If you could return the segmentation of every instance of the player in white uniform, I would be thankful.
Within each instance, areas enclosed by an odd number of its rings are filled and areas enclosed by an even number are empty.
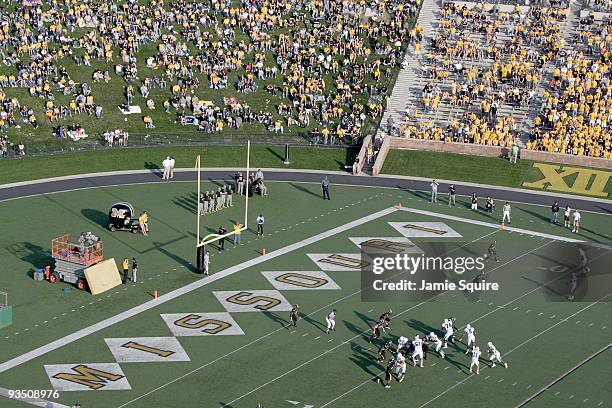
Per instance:
[[[454,318],[448,318],[447,320],[446,318],[442,324],[442,327],[445,333],[444,337],[443,348],[447,349],[448,345],[448,341],[453,339],[454,333]]]
[[[441,358],[445,358],[445,353],[442,349],[443,344],[441,339],[433,332],[430,332],[429,336],[428,336],[427,340],[435,344],[435,351],[438,352]]]
[[[407,345],[408,341],[407,337],[401,336],[398,339],[397,352],[399,352]]]
[[[507,224],[510,224],[511,207],[509,203],[507,201],[503,207],[503,211],[502,224],[506,224],[506,220],[507,220]]]
[[[568,298],[571,301],[575,299],[575,292],[577,288],[578,284],[578,274],[574,272],[575,273],[571,273],[569,287],[570,285],[569,292],[570,292]]]
[[[398,382],[402,382],[404,380],[404,376],[406,371],[406,363],[404,355],[401,353],[397,353],[395,360],[395,374],[396,372]]]
[[[489,359],[491,362],[491,368],[495,367],[496,366],[496,362],[502,364],[506,368],[508,368],[508,364],[506,362],[502,361],[500,352],[495,347],[492,342],[487,343],[489,355],[490,353]]]
[[[474,327],[471,326],[471,324],[467,324],[464,330],[464,331],[467,335],[467,348],[465,354],[468,354],[470,351],[475,345],[475,331]]]
[[[470,373],[472,373],[472,368],[476,366],[476,374],[479,374],[479,359],[481,355],[481,352],[478,346],[475,346],[472,350],[472,358],[470,366]]]
[[[412,358],[414,366],[418,365],[416,364],[417,358],[419,359],[421,369],[423,366],[423,362],[424,358],[423,351],[423,340],[418,336],[420,335],[416,335],[412,343],[414,350],[412,354]]]
[[[577,209],[575,209],[573,215],[573,223],[572,232],[574,233],[578,233],[579,231],[580,224],[581,220],[581,215]]]
[[[327,328],[326,333],[327,334],[331,333],[329,332],[331,331],[335,331],[335,325],[336,311],[334,308],[326,317]]]

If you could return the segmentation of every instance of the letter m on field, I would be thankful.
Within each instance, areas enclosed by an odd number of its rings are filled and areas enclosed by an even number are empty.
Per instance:
[[[121,375],[115,374],[100,370],[81,364],[71,368],[77,373],[59,373],[54,375],[53,378],[64,380],[83,385],[91,389],[96,390],[105,386],[108,381],[116,381],[121,379],[125,376]]]

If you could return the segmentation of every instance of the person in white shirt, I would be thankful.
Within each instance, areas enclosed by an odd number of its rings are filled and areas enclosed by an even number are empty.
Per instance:
[[[507,201],[503,207],[503,213],[502,224],[505,224],[507,218],[507,224],[510,224],[511,208],[510,204]]]
[[[439,184],[435,179],[431,181],[430,187],[431,185],[431,203],[437,203],[438,188]]]
[[[264,216],[261,214],[260,213],[256,219],[257,231],[257,235],[263,236],[263,228],[265,220]]]
[[[445,353],[442,349],[443,344],[441,339],[433,332],[430,332],[429,336],[428,336],[427,340],[435,345],[435,351],[439,354],[441,358],[445,358]]]
[[[423,362],[424,358],[423,353],[423,342],[419,335],[416,335],[413,340],[412,344],[414,348],[412,355],[412,358],[414,366],[418,365],[417,364],[417,358],[419,361],[421,369],[423,366]]]
[[[467,335],[467,349],[465,353],[467,355],[470,351],[475,345],[475,331],[471,324],[467,324],[464,330]]]
[[[408,341],[407,337],[401,336],[398,339],[397,352],[399,352],[407,345]]]
[[[170,158],[169,169],[169,177],[170,179],[174,178],[175,158]]]
[[[327,326],[326,334],[330,334],[330,331],[335,331],[335,326],[336,310],[334,309],[326,316],[326,320]]]
[[[162,179],[164,180],[168,180],[170,176],[170,158],[171,157],[167,156],[162,163],[163,172]]]
[[[495,347],[492,342],[488,342],[487,345],[488,345],[489,359],[491,361],[491,365],[490,367],[492,368],[496,366],[496,362],[501,364],[506,368],[508,368],[508,364],[506,362],[502,361],[500,352]]]
[[[395,368],[398,382],[402,382],[404,380],[404,376],[406,371],[406,363],[404,355],[401,353],[397,353],[395,360]]]
[[[203,272],[204,276],[209,276],[210,255],[209,251],[206,251],[203,261]]]
[[[443,323],[442,322],[442,327],[445,333],[443,341],[443,348],[447,349],[448,345],[448,340],[453,341],[454,331],[454,323],[452,319],[445,319]]]
[[[581,215],[577,209],[575,211],[574,209],[573,217],[572,232],[574,233],[578,233],[579,231],[580,224],[581,220]]]
[[[481,355],[481,352],[478,346],[477,346],[473,348],[472,353],[472,357],[470,367],[470,373],[472,373],[473,366],[474,367],[476,367],[476,373],[478,376],[479,372],[479,359]]]

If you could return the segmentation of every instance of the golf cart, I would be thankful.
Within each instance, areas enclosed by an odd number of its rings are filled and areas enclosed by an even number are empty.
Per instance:
[[[114,203],[109,212],[109,220],[108,229],[112,232],[119,230],[122,231],[129,231],[133,233],[139,232],[140,228],[138,220],[135,216],[135,212],[133,207],[130,203],[124,202]]]

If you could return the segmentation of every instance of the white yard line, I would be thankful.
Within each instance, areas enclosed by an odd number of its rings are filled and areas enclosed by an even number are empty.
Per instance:
[[[359,219],[321,233],[271,252],[264,256],[260,256],[231,267],[210,276],[191,283],[161,296],[157,299],[149,301],[68,335],[0,364],[0,373],[4,372],[94,333],[168,302],[193,291],[241,271],[291,252],[366,223],[394,212],[396,208],[390,207]]]
[[[1,396],[17,401],[35,406],[47,408],[71,408],[67,406],[53,401],[41,399],[32,398],[32,399],[27,398],[23,399],[11,398],[10,394],[8,389],[0,387],[0,396]]]
[[[398,210],[402,211],[441,218],[476,225],[492,228],[500,229],[500,224],[481,221],[434,212],[410,208],[403,207]],[[574,243],[579,243],[585,241],[550,234],[542,233],[525,229],[510,227],[505,225],[504,230],[514,232],[524,233],[528,235],[551,239],[553,240]]]

